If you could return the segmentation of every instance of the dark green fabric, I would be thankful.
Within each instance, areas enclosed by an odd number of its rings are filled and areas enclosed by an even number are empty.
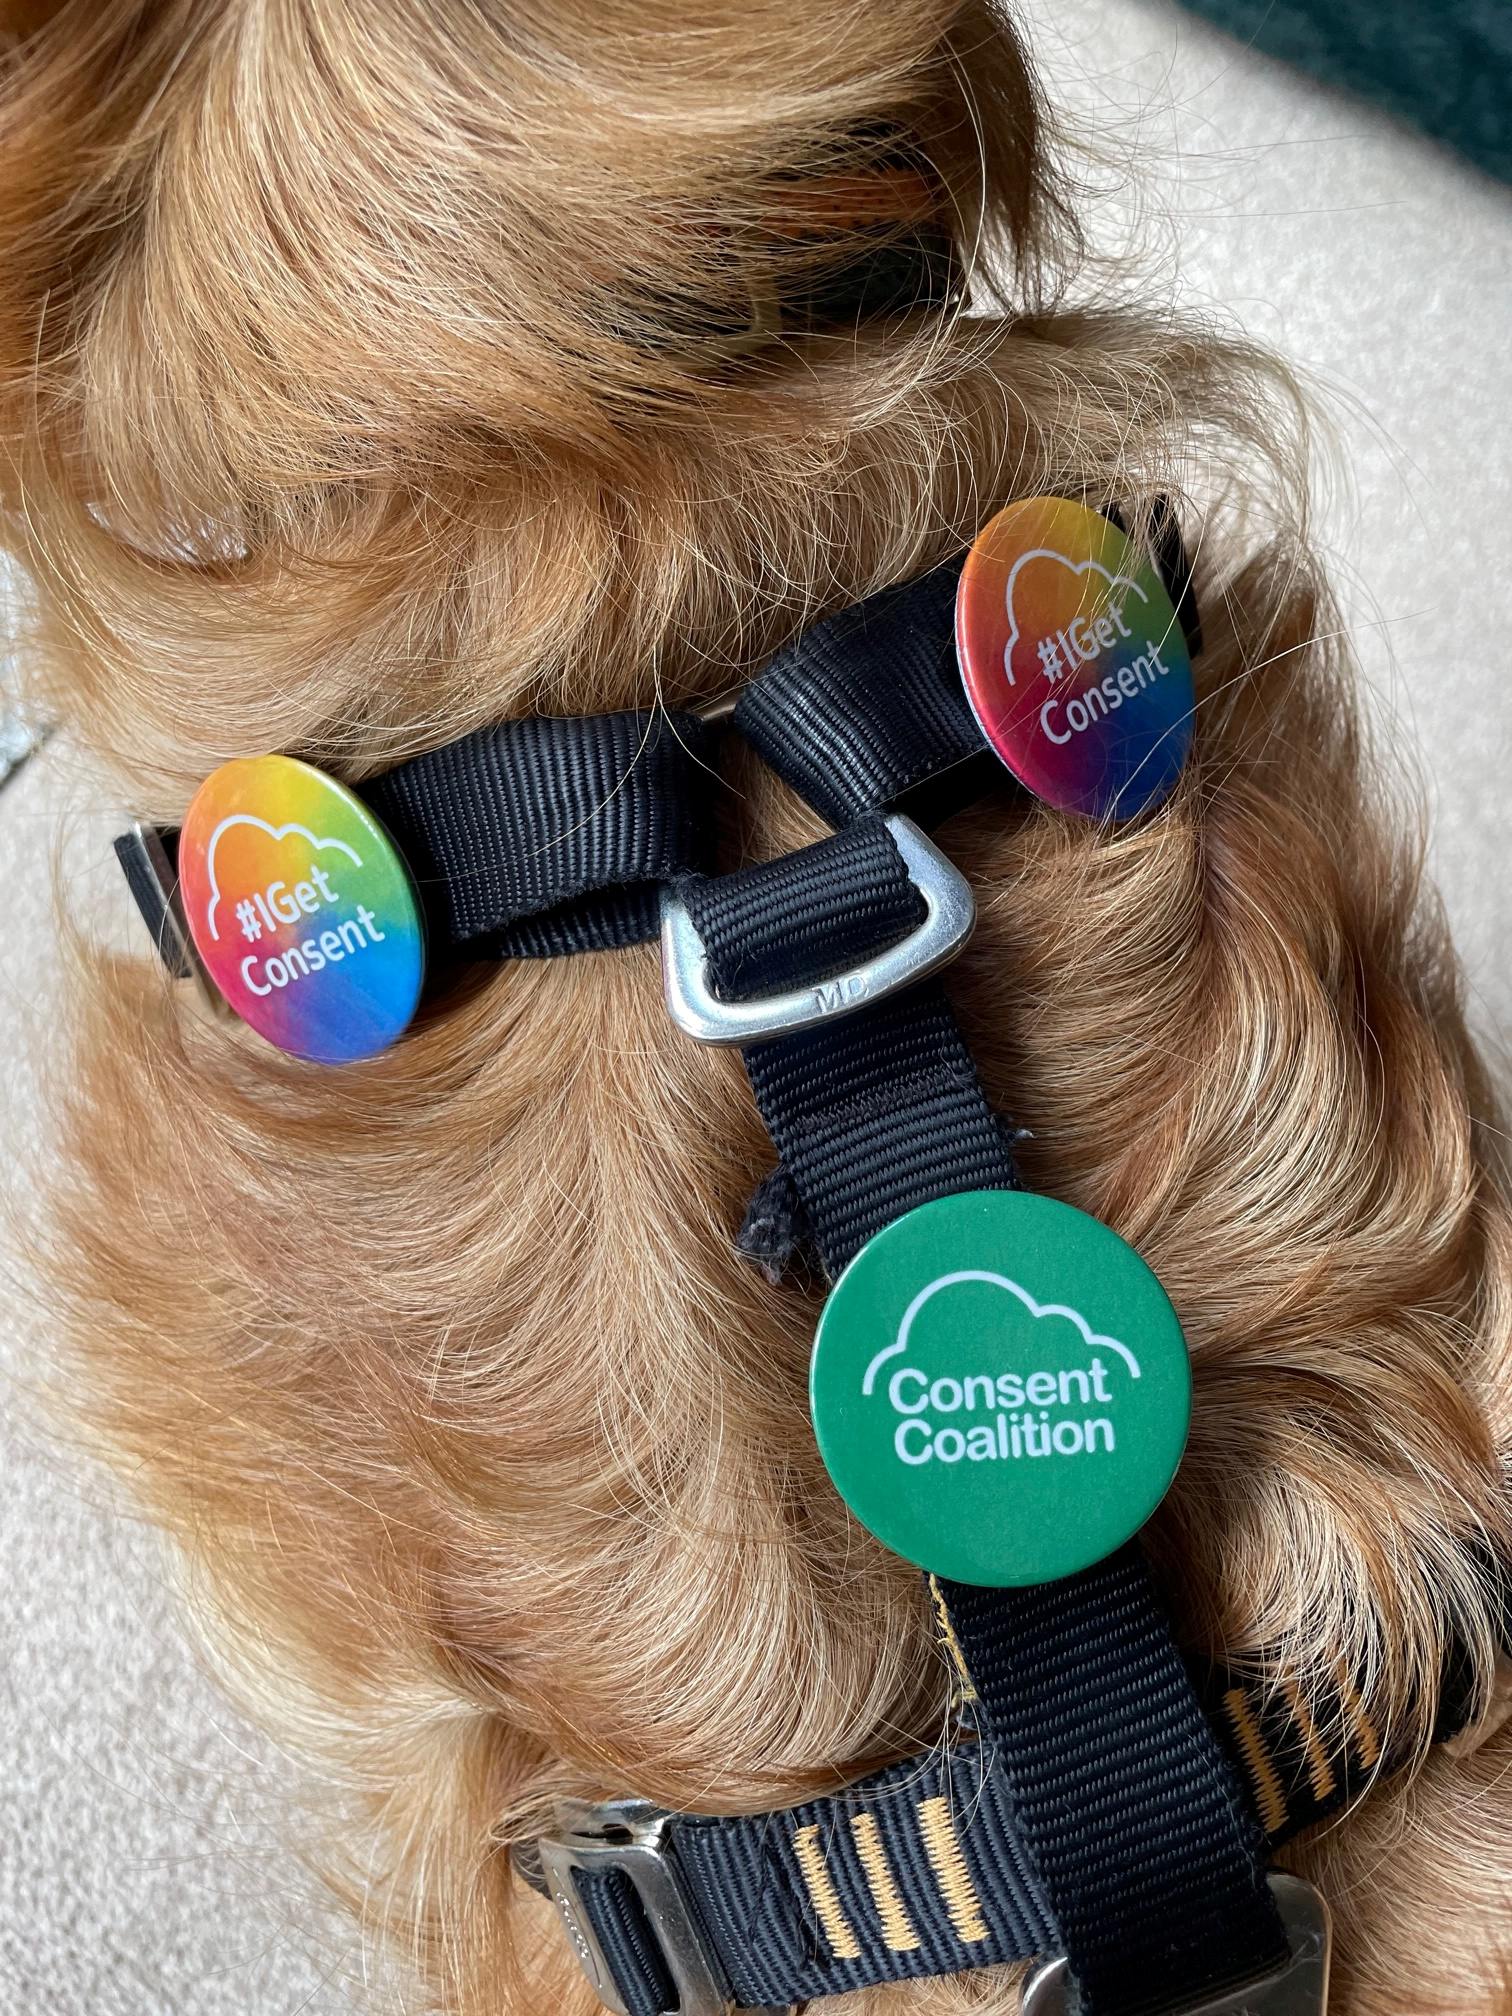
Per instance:
[[[1371,98],[1396,115],[1456,149],[1494,176],[1512,180],[1512,0],[1185,0],[1190,9],[1266,53],[1304,69],[1328,83]]]

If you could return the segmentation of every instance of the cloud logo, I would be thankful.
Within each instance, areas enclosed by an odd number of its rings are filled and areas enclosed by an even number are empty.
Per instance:
[[[840,1274],[821,1316],[810,1366],[810,1403],[816,1438],[830,1477],[858,1521],[898,1555],[935,1574],[986,1588],[1053,1582],[1106,1557],[1138,1530],[1160,1501],[1179,1463],[1190,1413],[1190,1366],[1176,1313],[1149,1267],[1111,1228],[1058,1200],[1021,1191],[958,1192],[919,1206],[873,1236]],[[1121,1333],[1108,1336],[1089,1308]]]
[[[1039,546],[1017,557],[1008,578],[1005,595],[1010,634],[1002,657],[1009,684],[1016,684],[1013,655],[1022,635],[1017,602],[1020,576],[1035,561],[1051,561],[1064,569],[1079,582],[1090,574],[1096,574],[1106,585],[1108,601],[1119,588],[1138,596],[1148,605],[1149,595],[1136,579],[1124,573],[1115,573],[1093,558],[1077,563],[1052,547]],[[1064,622],[1072,622],[1081,611],[1083,597],[1078,587],[1075,605],[1067,610],[1057,610],[1055,606],[1059,599],[1046,591],[1044,598],[1048,607],[1037,608],[1028,623],[1032,634],[1047,634]]]
[[[375,1055],[395,1040],[415,1014],[424,974],[424,924],[406,864],[385,830],[361,799],[338,780],[295,758],[271,755],[230,760],[205,779],[187,810],[179,838],[178,863],[186,918],[205,971],[231,1010],[275,1047],[310,1061],[340,1064]]]
[[[211,937],[218,941],[219,935],[216,914],[221,898],[216,875],[215,859],[217,847],[225,834],[238,827],[249,827],[259,830],[276,844],[294,835],[301,838],[317,851],[333,849],[340,851],[357,867],[363,866],[362,857],[346,842],[331,836],[319,837],[303,824],[291,823],[277,827],[254,815],[240,812],[225,817],[213,830],[206,848],[206,872],[209,889],[209,900],[206,907],[206,923]]]
[[[1175,785],[1190,747],[1194,697],[1186,638],[1160,574],[1112,521],[1071,498],[1044,497],[1009,505],[984,527],[963,565],[956,603],[956,646],[967,699],[989,745],[1026,788],[1045,802],[1080,817],[1128,819],[1160,802]]]
[[[878,1352],[869,1362],[860,1387],[863,1398],[872,1395],[878,1370],[887,1362],[906,1351],[915,1320],[924,1307],[939,1293],[967,1281],[989,1284],[1014,1295],[1036,1321],[1053,1318],[1069,1321],[1080,1333],[1088,1349],[1105,1348],[1121,1357],[1134,1380],[1142,1377],[1137,1357],[1121,1340],[1094,1331],[1080,1312],[1066,1304],[1043,1304],[1017,1282],[1002,1274],[982,1269],[962,1269],[936,1277],[914,1296],[903,1315],[895,1341]]]

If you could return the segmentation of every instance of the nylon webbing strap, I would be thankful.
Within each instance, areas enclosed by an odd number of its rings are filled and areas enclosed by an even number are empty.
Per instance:
[[[881,817],[869,817],[816,845],[718,879],[690,876],[677,885],[705,947],[718,994],[732,1000],[788,989],[800,981],[821,978],[900,940],[922,920],[925,906]]]
[[[781,2005],[888,1981],[957,1971],[1035,1956],[1055,1944],[1054,1924],[1019,1839],[990,1750],[972,1742],[889,1768],[831,1798],[747,1819],[682,1818],[672,1826],[673,1853],[737,2002],[743,2006]]]
[[[1034,1859],[1088,2016],[1141,2016],[1190,2003],[1282,1964],[1288,1947],[1260,1862],[1263,1839],[1218,1748],[1150,1587],[1138,1545],[1131,1544],[1103,1562],[1063,1581],[1025,1589],[991,1590],[941,1582],[954,1633],[994,1737],[1024,1845]]]
[[[1285,1938],[1263,1879],[1262,1837],[1211,1733],[1133,1549],[1042,1590],[946,1590],[958,1640],[989,1721],[1022,1848],[1040,1881],[1090,2016],[1142,2016],[1259,1972],[1285,1956]],[[953,1192],[1017,1184],[1007,1138],[984,1096],[942,987],[931,981],[860,1012],[745,1051],[758,1104],[816,1234],[826,1269],[835,1275],[872,1234],[916,1206]],[[951,613],[957,568],[951,565],[819,625],[768,669],[736,711],[735,723],[790,784],[841,826],[967,758],[982,741],[955,675]],[[698,900],[716,984],[754,996],[775,987],[772,918],[763,911],[754,928],[737,899],[705,883]],[[815,910],[814,891],[772,878],[773,897]]]
[[[956,1021],[939,983],[927,981],[874,1006],[744,1052],[760,1112],[800,1196],[827,1272],[834,1276],[874,1233],[917,1204],[964,1189],[1018,1187],[1007,1135],[985,1099]],[[918,922],[924,906],[881,819],[872,815],[816,846],[731,876],[685,879],[678,886],[705,946],[716,990],[727,999],[753,998],[825,976],[895,942]]]
[[[775,2008],[878,1984],[1033,1958],[1053,1948],[1057,1933],[1040,1884],[1022,1844],[991,1746],[962,1731],[945,1749],[895,1764],[831,1796],[749,1817],[675,1816],[663,1846],[697,1922],[702,1951],[725,1992],[742,2008]],[[630,2016],[661,2016],[677,2007],[676,1989],[646,1903],[625,1869],[578,1867],[571,1881]]]
[[[760,1111],[803,1203],[827,1272],[834,1278],[867,1240],[910,1208],[963,1190],[1018,1188],[1019,1181],[1009,1145],[1011,1130],[995,1116],[980,1087],[966,1046],[940,982],[928,981],[868,1010],[746,1052],[746,1063]]]
[[[573,1884],[613,1975],[628,2016],[661,2016],[677,2008],[678,1998],[668,1965],[630,1877],[621,1869],[576,1871]]]
[[[733,714],[733,725],[772,768],[832,824],[842,827],[865,810],[891,804],[910,789],[985,750],[985,741],[964,693],[954,653],[954,601],[964,556],[957,556],[924,576],[880,593],[815,625],[774,658],[747,688]]]
[[[1213,1758],[1176,1678],[1172,1647],[1133,1548],[1099,1570],[1120,1583],[1122,1636],[1085,1659],[1086,1586],[1002,1593],[936,1584],[957,1657],[985,1730],[1001,1707],[1000,1666],[1006,1646],[1035,1663],[1034,1686],[1053,1694],[1054,1716],[1078,1723],[1067,1743],[1062,1725],[1040,1740],[1037,1769],[1008,1771],[993,1739],[907,1759],[834,1795],[787,1810],[743,1817],[681,1816],[671,1823],[672,1850],[716,1961],[740,2006],[777,2005],[885,1981],[1061,1951],[1073,1931],[1053,1914],[1042,1866],[1067,1866],[1056,1815],[1078,1811],[1077,1773],[1091,1780],[1093,1822],[1068,1852],[1093,1864],[1130,1828],[1130,1805],[1155,1788],[1142,1816],[1159,1840],[1183,1802],[1183,1775],[1210,1773]],[[1243,1753],[1231,1759],[1272,1844],[1337,1808],[1347,1794],[1342,1764],[1324,1759],[1311,1716],[1297,1717],[1294,1689],[1215,1669],[1199,1678],[1208,1718],[1222,1736],[1226,1711],[1247,1731]],[[1255,1822],[1245,1803],[1221,1799],[1198,1810],[1218,1823],[1209,1837],[1217,1884],[1230,1880],[1240,1902],[1204,1953],[1199,1942],[1175,1954],[1141,1952],[1138,1924],[1127,1947],[1103,1930],[1104,1966],[1149,1986],[1150,2005],[1268,1966],[1275,1925],[1249,1904]],[[675,2006],[656,1938],[629,1879],[583,1870],[575,1880],[631,2016],[654,2016]],[[1158,1773],[1126,1772],[1129,1695],[1154,1668],[1163,1683],[1170,1715],[1160,1726]],[[1162,1874],[1138,1854],[1132,1890],[1110,1879],[1116,1912],[1158,1914],[1143,1891]],[[1380,1761],[1374,1733],[1349,1689],[1340,1707],[1351,1716],[1350,1749],[1365,1770]],[[1023,1717],[1027,1690],[1012,1689],[1008,1713]],[[1244,1920],[1251,1936],[1250,1965],[1242,1964]],[[1338,1782],[1319,1783],[1318,1771],[1339,1769]],[[981,1921],[987,1939],[963,1938]],[[1047,1631],[1045,1607],[1060,1614]],[[1078,1953],[1090,1975],[1099,1964]]]
[[[709,835],[707,731],[693,715],[629,712],[582,718],[528,718],[491,727],[427,753],[364,785],[362,794],[396,839],[422,892],[433,951],[464,947],[470,957],[547,957],[632,944],[657,935],[660,883],[706,862]]]
[[[834,825],[842,826],[865,810],[900,805],[927,826],[1007,780],[1007,771],[987,745],[966,697],[955,652],[954,604],[965,555],[959,555],[910,582],[891,587],[816,624],[773,659],[747,688],[733,714],[733,725],[776,772]],[[1157,498],[1147,527],[1151,546],[1193,656],[1201,650],[1202,635],[1190,564],[1170,500]],[[1123,515],[1110,509],[1108,518],[1125,530]]]
[[[1345,1806],[1379,1772],[1390,1772],[1412,1761],[1411,1754],[1389,1755],[1356,1689],[1341,1670],[1337,1693],[1326,1701],[1309,1705],[1292,1677],[1282,1672],[1268,1679],[1233,1672],[1221,1665],[1193,1672],[1206,1717],[1235,1775],[1243,1784],[1271,1848],[1280,1845]],[[1464,1688],[1434,1740],[1446,1740],[1468,1722],[1470,1703]]]
[[[1163,1673],[1180,1741],[1160,1754],[1167,1795],[1179,1802],[1182,1768],[1205,1775],[1212,1764],[1173,1678],[1169,1643],[1133,1549],[1124,1638],[1084,1671],[1073,1586],[1004,1593],[935,1584],[954,1655],[976,1698],[975,1714],[990,1732],[1002,1644],[1029,1641],[1038,1686],[1054,1688],[1070,1642],[1073,1671],[1054,1711],[1065,1718],[1092,1707],[1089,1735],[1050,1756],[1041,1743],[1037,1772],[1010,1774],[994,1741],[956,1747],[947,1769],[938,1751],[910,1758],[829,1798],[753,1817],[680,1816],[671,1823],[672,1849],[715,1959],[741,2006],[775,2005],[879,1982],[1059,1951],[1071,1932],[1053,1913],[1040,1859],[1064,1869],[1068,1850],[1054,1839],[1060,1803],[1074,1817],[1077,1769],[1088,1775],[1112,1822],[1101,1851],[1127,1827],[1127,1802],[1161,1777],[1126,1776],[1120,1721],[1142,1649]],[[1216,1860],[1221,1865],[1231,1817],[1241,1845],[1235,1887],[1254,1938],[1254,1974],[1268,1965],[1270,1927],[1248,1909],[1247,1849],[1258,1817],[1271,1847],[1338,1809],[1382,1762],[1379,1740],[1351,1686],[1313,1718],[1282,1673],[1263,1680],[1215,1667],[1196,1676],[1209,1723],[1250,1803],[1217,1802]],[[628,1878],[606,1887],[600,1873],[583,1871],[574,1879],[632,2016],[654,2016],[675,2006],[656,1938]],[[1238,1965],[1227,1925],[1206,1956],[1188,1950],[1141,1961],[1136,1939],[1126,1963],[1168,1983],[1176,1971],[1217,1978]],[[964,1899],[948,1848],[953,1832],[989,1942],[961,1940],[949,1898]],[[1043,1633],[1038,1607],[1047,1598],[1060,1610],[1059,1645]],[[1070,1861],[1098,1854],[1096,1831],[1071,1842]],[[1348,1738],[1325,1746],[1318,1730],[1338,1719],[1348,1724]],[[1116,1976],[1124,1960],[1116,1946],[1103,1959]],[[1140,1862],[1135,1889],[1151,1878]]]

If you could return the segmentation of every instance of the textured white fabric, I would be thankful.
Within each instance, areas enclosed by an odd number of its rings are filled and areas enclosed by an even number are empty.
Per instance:
[[[1416,770],[1432,813],[1430,857],[1469,975],[1476,1028],[1497,1044],[1512,1033],[1512,878],[1500,871],[1512,839],[1512,800],[1503,788],[1512,718],[1504,677],[1512,634],[1512,568],[1505,537],[1512,492],[1512,399],[1507,391],[1512,313],[1512,192],[1361,103],[1323,90],[1168,6],[1117,0],[1034,0],[1026,12],[1054,103],[1074,109],[1083,132],[1103,134],[1120,171],[1132,156],[1137,179],[1093,167],[1097,244],[1134,253],[1136,301],[1157,308],[1169,302],[1275,347],[1303,374],[1341,451],[1336,468],[1318,468],[1318,530],[1376,706],[1383,749]]]
[[[1139,151],[1138,188],[1104,172],[1097,230],[1105,243],[1136,243],[1131,291],[1151,306],[1175,299],[1275,344],[1334,392],[1353,485],[1319,499],[1367,670],[1397,744],[1422,765],[1432,804],[1432,858],[1465,955],[1481,1027],[1497,1039],[1512,1031],[1511,808],[1503,788],[1511,713],[1501,674],[1512,617],[1512,573],[1502,548],[1512,462],[1507,333],[1512,302],[1512,196],[1365,109],[1319,91],[1161,5],[1124,0],[1033,0],[1027,16],[1055,98],[1098,122],[1116,160]],[[319,1890],[284,1846],[284,1804],[297,1772],[223,1704],[186,1649],[173,1617],[172,1575],[153,1536],[123,1518],[106,1483],[69,1452],[47,1450],[24,1386],[46,1364],[47,1324],[0,1308],[0,1590],[0,2016],[276,2016],[373,2008],[356,1936],[327,1915]],[[49,866],[64,806],[79,789],[66,751],[54,745],[0,796],[0,1167],[45,1105],[23,1059],[51,944]],[[97,862],[120,809],[91,806],[69,858]],[[125,900],[106,867],[106,899],[118,912]]]

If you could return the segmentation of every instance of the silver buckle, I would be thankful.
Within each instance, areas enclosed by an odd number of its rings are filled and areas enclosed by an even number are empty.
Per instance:
[[[136,821],[113,845],[135,902],[171,979],[193,979],[197,1001],[219,1021],[234,1019],[234,1012],[216,987],[202,961],[184,917],[176,870],[169,860],[158,828]]]
[[[1267,1878],[1290,1943],[1289,1957],[1278,1971],[1179,2012],[1181,2016],[1325,2016],[1328,1996],[1331,1932],[1330,1914],[1324,1898],[1309,1883],[1287,1873],[1274,1872]],[[1076,1984],[1064,1956],[1040,1963],[1027,1978],[1021,1999],[1021,2016],[1073,2016],[1080,2004]]]
[[[628,2016],[615,1979],[573,1882],[575,1871],[618,1869],[629,1877],[661,1949],[678,1995],[677,2016],[725,2016],[731,2004],[710,1960],[683,1884],[666,1850],[671,1815],[647,1801],[629,1798],[596,1805],[570,1799],[556,1802],[557,1831],[536,1841],[541,1871],[581,1966],[602,2002],[618,2016]]]
[[[661,938],[665,1000],[674,1023],[694,1040],[715,1045],[744,1046],[804,1030],[861,1008],[928,976],[953,959],[969,939],[975,922],[974,898],[968,881],[912,820],[895,812],[884,822],[927,909],[923,922],[900,943],[853,968],[808,987],[746,1001],[723,1001],[715,994],[709,975],[706,949],[685,904],[670,887],[661,896]]]

